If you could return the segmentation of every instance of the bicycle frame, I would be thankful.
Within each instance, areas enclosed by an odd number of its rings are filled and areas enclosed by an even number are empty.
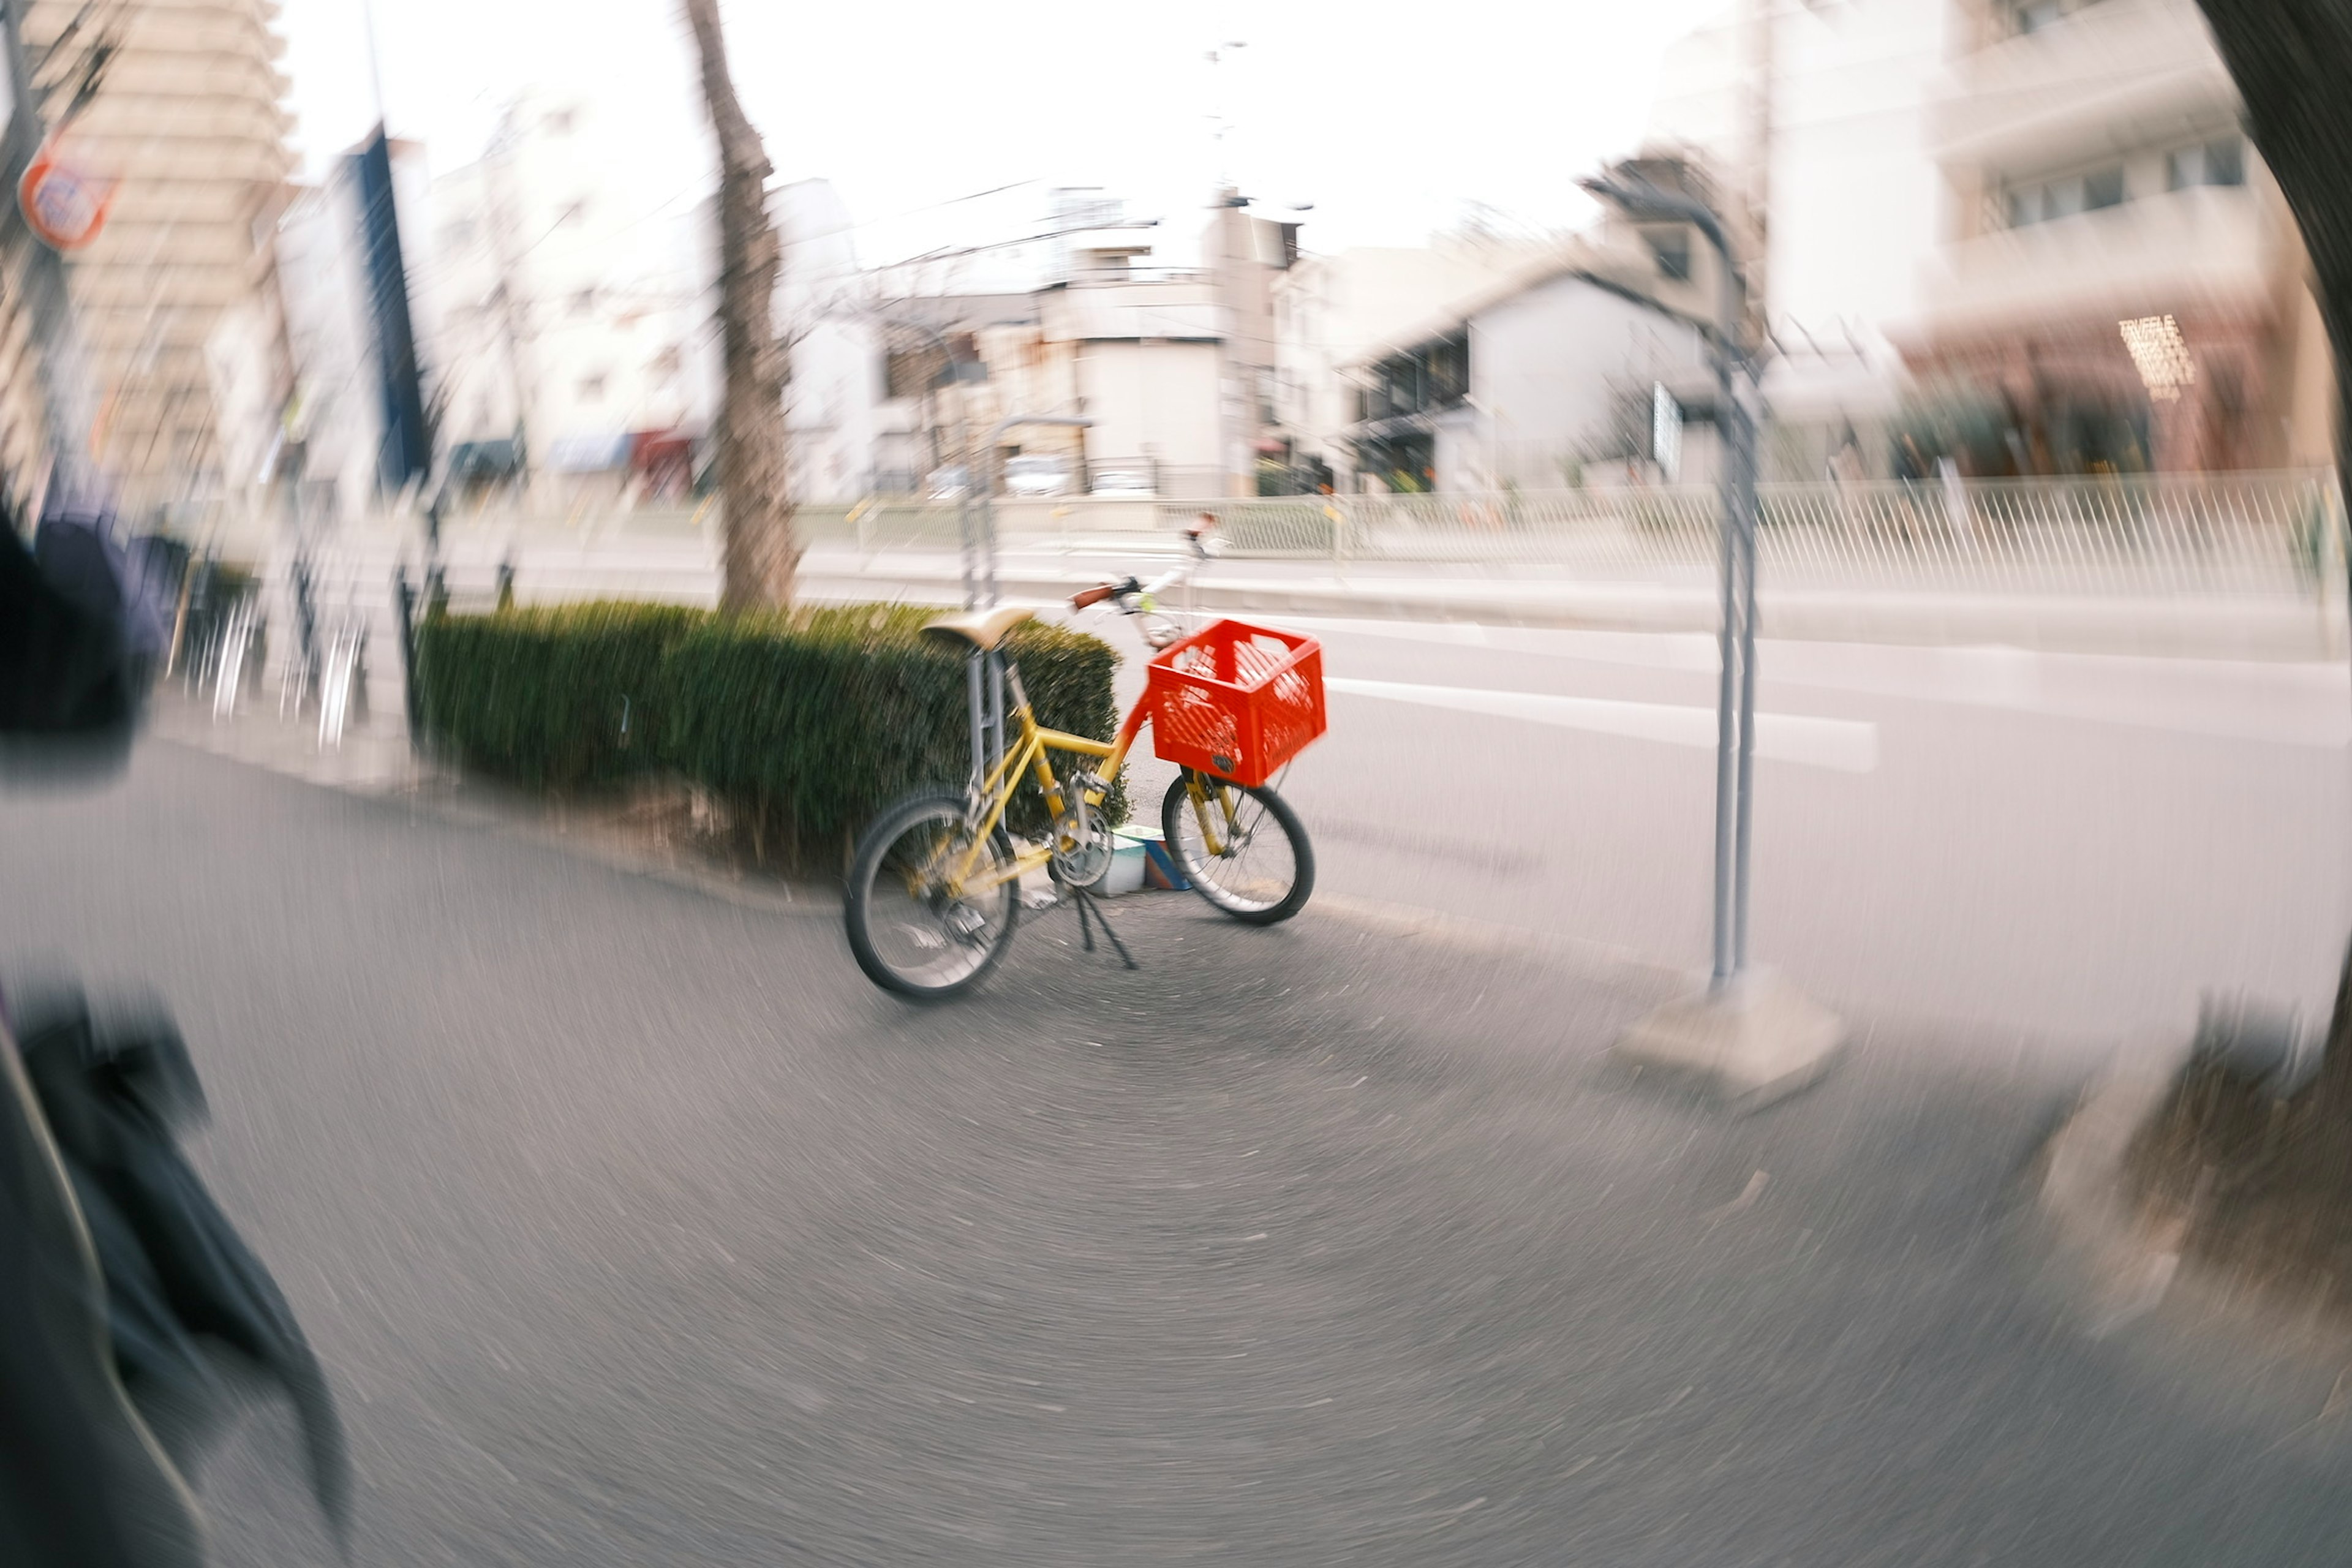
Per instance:
[[[1038,725],[1016,667],[1007,662],[1004,672],[1014,700],[1013,713],[1020,724],[1019,737],[982,780],[974,799],[978,814],[969,840],[945,879],[947,891],[955,898],[983,891],[1046,866],[1055,853],[1051,844],[1017,854],[1010,864],[976,874],[982,849],[996,831],[1023,776],[1033,775],[1044,794],[1050,817],[1058,820],[1065,811],[1065,795],[1046,756],[1049,751],[1060,751],[1102,760],[1101,778],[1115,779],[1149,716],[1141,697],[1127,715],[1114,742],[1106,742]],[[1188,777],[1188,788],[1210,854],[1223,853],[1223,843],[1209,811],[1209,795],[1197,773]],[[1219,813],[1228,832],[1237,830],[1236,810],[1230,791],[1218,792]],[[1108,787],[1085,791],[1086,805],[1097,806],[1107,797]]]

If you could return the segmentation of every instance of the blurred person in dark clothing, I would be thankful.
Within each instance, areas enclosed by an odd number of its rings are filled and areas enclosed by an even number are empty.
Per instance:
[[[0,1251],[9,1273],[0,1290],[0,1563],[9,1568],[177,1568],[204,1561],[201,1518],[186,1478],[205,1444],[223,1430],[234,1401],[212,1363],[223,1353],[278,1382],[292,1396],[309,1441],[314,1489],[341,1540],[345,1521],[346,1459],[327,1384],[275,1285],[216,1207],[177,1147],[175,1133],[202,1113],[202,1093],[175,1029],[153,1010],[127,1026],[99,1023],[71,988],[27,1006],[0,995]],[[122,767],[163,647],[158,595],[117,543],[107,514],[52,507],[31,550],[9,517],[0,514],[0,784],[57,786],[104,782]]]

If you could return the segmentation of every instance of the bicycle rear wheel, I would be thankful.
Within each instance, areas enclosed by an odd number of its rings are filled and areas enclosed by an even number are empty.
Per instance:
[[[1187,769],[1172,782],[1162,802],[1161,821],[1164,842],[1195,890],[1216,909],[1248,924],[1273,924],[1295,915],[1311,895],[1316,872],[1311,847],[1296,814],[1271,787],[1245,785]]]
[[[941,794],[911,797],[887,810],[866,831],[853,859],[845,904],[845,932],[858,965],[876,984],[910,997],[935,1001],[959,994],[981,980],[1003,956],[1017,921],[1019,902],[1012,844],[1000,829],[974,862],[971,881],[981,885],[951,888],[949,880],[972,842],[961,796]]]

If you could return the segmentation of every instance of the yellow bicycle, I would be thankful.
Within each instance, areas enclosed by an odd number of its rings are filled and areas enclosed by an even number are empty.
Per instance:
[[[888,807],[866,831],[853,857],[845,909],[847,937],[859,966],[877,985],[915,998],[946,998],[976,984],[1002,958],[1019,918],[1021,878],[1042,868],[1077,901],[1083,927],[1090,892],[1108,872],[1116,843],[1102,807],[1137,735],[1152,721],[1157,753],[1182,765],[1161,802],[1160,822],[1171,859],[1202,899],[1236,920],[1261,925],[1285,921],[1306,904],[1314,885],[1314,854],[1295,812],[1265,781],[1324,727],[1318,647],[1312,639],[1223,620],[1192,637],[1146,637],[1160,648],[1147,672],[1148,688],[1109,743],[1039,725],[1013,663],[1002,662],[1014,734],[992,765],[976,754],[975,783],[963,792],[924,792]],[[998,659],[1004,637],[1033,613],[1013,606],[941,617],[926,634],[961,646],[978,659]],[[1005,810],[1023,780],[1035,780],[1051,826],[1043,843],[1016,843],[1005,827]],[[1151,616],[1155,587],[1129,580],[1076,595],[1076,606],[1114,599],[1125,613]],[[1066,774],[1055,772],[1055,753],[1077,760]]]

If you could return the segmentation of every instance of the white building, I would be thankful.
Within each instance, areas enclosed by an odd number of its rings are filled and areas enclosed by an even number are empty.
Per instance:
[[[1024,437],[1031,449],[1062,445],[1082,453],[1090,473],[1142,474],[1160,495],[1181,496],[1230,494],[1249,459],[1233,448],[1241,438],[1226,421],[1226,318],[1214,275],[1205,269],[1150,269],[1134,264],[1149,255],[1114,229],[1098,247],[1084,247],[1070,278],[1042,291],[1037,299],[1041,363],[1056,368],[1056,381],[1021,389],[1034,405],[1018,412],[1068,412],[1093,419],[1094,425],[1059,443],[1045,429]]]
[[[796,500],[855,500],[876,490],[886,390],[883,330],[866,305],[849,213],[828,181],[808,180],[780,187],[771,196],[771,214],[778,227],[782,257],[777,314],[786,342],[789,367],[786,395],[790,483]]]
[[[1914,319],[1924,299],[1925,266],[1941,239],[1939,184],[1927,142],[1928,119],[1948,53],[1951,0],[1874,0],[1869,5],[1804,5],[1790,0],[1738,0],[1673,47],[1663,63],[1648,137],[1654,149],[1675,148],[1709,168],[1730,197],[1760,209],[1763,258],[1748,269],[1769,334],[1763,387],[1769,414],[1759,455],[1766,478],[1818,479],[1848,438],[1871,471],[1889,470],[1892,427],[1911,380],[1887,331]]]
[[[511,105],[483,159],[434,181],[431,201],[436,265],[423,291],[441,300],[444,328],[435,352],[446,371],[444,448],[520,438],[533,478],[624,479],[649,440],[706,425],[716,393],[691,372],[709,363],[705,212],[673,191],[637,191],[608,178],[612,150],[625,142],[626,127],[603,121],[589,100],[531,95]]]
[[[1063,193],[1056,219],[1073,230],[1056,242],[1053,280],[1030,293],[881,298],[866,308],[887,349],[885,402],[878,413],[877,479],[901,489],[937,467],[951,467],[1002,423],[1024,416],[1087,418],[1087,426],[1012,424],[984,459],[996,466],[1024,457],[1050,464],[1069,493],[1105,485],[1171,497],[1216,498],[1254,489],[1260,441],[1271,419],[1272,311],[1265,280],[1284,264],[1282,226],[1233,210],[1212,219],[1207,238],[1213,267],[1153,268],[1151,226],[1126,222],[1118,203],[1094,193]]]
[[[1439,236],[1423,247],[1357,247],[1331,256],[1302,256],[1272,286],[1277,379],[1276,411],[1294,473],[1328,469],[1337,489],[1354,489],[1354,453],[1344,433],[1359,420],[1357,388],[1341,372],[1369,351],[1499,281],[1530,261],[1541,247],[1537,243],[1475,234]]]
[[[234,392],[235,409],[219,402],[225,321],[242,310],[269,313],[268,223],[293,161],[284,142],[288,125],[274,0],[134,0],[97,7],[68,0],[20,0],[14,9],[33,79],[57,97],[104,47],[102,83],[72,127],[81,155],[120,178],[103,230],[67,265],[96,455],[129,516],[242,492],[256,434],[268,429],[273,395]],[[274,322],[257,327],[265,342],[274,338]]]
[[[1926,269],[1922,306],[1901,336],[1907,359],[1956,412],[1940,436],[1969,471],[1991,474],[2238,468],[2329,461],[2334,374],[2297,229],[2274,183],[2240,131],[2241,103],[2193,0],[1949,0],[1953,52],[1928,126],[1943,200],[1944,242]]]
[[[1712,363],[1700,329],[1660,302],[1685,309],[1696,290],[1688,277],[1646,278],[1626,248],[1576,242],[1370,352],[1346,369],[1358,386],[1359,416],[1347,434],[1360,487],[1419,490],[1545,489],[1596,482],[1635,470],[1655,479],[1697,481],[1712,473],[1714,444],[1702,431],[1679,443],[1661,473],[1651,440],[1654,395],[1663,386],[1684,418],[1712,421]]]

